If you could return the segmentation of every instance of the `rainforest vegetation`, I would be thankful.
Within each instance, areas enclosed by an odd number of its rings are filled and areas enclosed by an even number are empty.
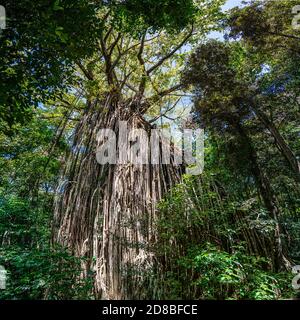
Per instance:
[[[300,263],[300,31],[296,7],[299,3],[293,0],[233,1],[217,0],[19,0],[5,0],[6,28],[0,31],[0,262],[7,271],[7,287],[0,290],[0,299],[137,299],[179,299],[264,300],[291,299],[299,294],[292,285],[292,268]],[[99,164],[96,159],[98,130],[105,128],[112,129],[120,140],[119,120],[127,121],[129,127],[143,129],[148,133],[152,128],[203,129],[205,134],[204,169],[200,175],[188,174],[187,165],[165,164],[161,157],[157,164],[138,165],[128,164]]]

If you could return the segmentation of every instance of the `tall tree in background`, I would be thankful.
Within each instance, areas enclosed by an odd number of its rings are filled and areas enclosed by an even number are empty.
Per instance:
[[[284,233],[280,224],[280,208],[269,175],[262,166],[259,153],[256,149],[259,144],[254,140],[259,132],[268,135],[273,141],[288,167],[288,175],[293,178],[299,191],[299,159],[297,155],[292,149],[288,141],[278,127],[293,123],[297,129],[297,118],[299,114],[298,93],[299,72],[297,48],[299,45],[297,37],[283,18],[276,22],[273,16],[280,16],[277,11],[282,9],[291,10],[292,6],[286,2],[279,4],[272,1],[264,4],[260,2],[254,2],[242,9],[238,8],[232,10],[227,20],[230,37],[241,40],[234,43],[223,43],[212,41],[199,47],[191,57],[184,76],[186,82],[194,85],[196,95],[195,108],[200,120],[208,127],[219,134],[231,132],[232,136],[238,139],[239,146],[248,160],[248,168],[255,179],[263,201],[271,216],[276,221],[275,238],[274,266],[277,270],[285,265],[289,266],[282,239]],[[292,108],[286,109],[287,100]],[[279,46],[280,49],[273,50],[273,46]],[[285,119],[289,119],[288,124]]]
[[[293,173],[296,180],[300,182],[300,164],[299,159],[278,129],[276,124],[272,118],[267,113],[275,113],[279,103],[287,103],[294,108],[293,114],[299,117],[299,104],[297,107],[299,91],[299,70],[300,40],[299,31],[292,25],[295,18],[295,14],[292,9],[298,4],[297,1],[267,1],[263,2],[257,1],[252,1],[249,5],[244,8],[236,8],[232,9],[229,16],[226,20],[226,25],[228,29],[228,37],[241,40],[256,60],[256,67],[251,64],[258,72],[257,65],[265,75],[255,79],[252,84],[252,103],[253,109],[259,119],[269,131],[273,137],[277,147],[286,159]],[[279,111],[283,114],[284,110]]]

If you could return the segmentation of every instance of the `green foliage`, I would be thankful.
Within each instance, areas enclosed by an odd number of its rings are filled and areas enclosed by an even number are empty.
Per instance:
[[[254,250],[250,241],[258,241],[254,238],[258,236],[260,245],[272,237],[274,229],[274,222],[266,214],[260,204],[253,199],[243,200],[240,190],[225,186],[226,179],[221,182],[216,183],[216,175],[210,177],[185,177],[183,183],[176,186],[160,204],[160,219],[158,225],[160,240],[156,248],[157,255],[161,258],[162,266],[165,277],[160,286],[161,298],[170,299],[236,299],[270,300],[288,298],[294,294],[291,285],[292,274],[288,271],[284,272],[273,272],[272,267],[273,261],[264,250]],[[296,226],[295,219],[288,224]],[[292,243],[298,238],[294,233]],[[168,263],[166,263],[164,256],[168,256]],[[230,194],[226,193],[230,189]]]
[[[46,0],[35,2],[28,0],[20,1],[6,1],[5,6],[7,14],[7,28],[0,33],[0,54],[1,58],[0,71],[1,80],[0,87],[0,124],[4,132],[10,132],[15,124],[24,123],[29,120],[32,114],[32,108],[47,103],[50,99],[60,97],[69,89],[74,80],[74,65],[83,59],[90,58],[96,50],[99,37],[103,31],[106,20],[111,19],[111,23],[116,29],[119,24],[119,30],[135,36],[147,30],[158,31],[164,29],[171,31],[180,30],[190,23],[196,10],[192,0],[184,1],[160,1],[138,0],[119,1],[51,0]],[[110,12],[110,17],[104,17],[103,13]]]
[[[32,300],[51,299],[49,300],[76,299],[90,299],[92,290],[92,275],[84,279],[81,278],[81,259],[75,257],[62,248],[51,248],[44,245],[41,249],[27,249],[15,247],[3,248],[0,251],[0,264],[4,266],[8,272],[8,278],[6,290],[0,292],[0,299],[19,300],[19,299]]]
[[[59,135],[63,115],[57,110],[57,115],[53,115],[50,111],[43,113],[40,109],[33,117],[33,119],[25,126],[15,126],[14,136],[9,136],[0,133],[0,187],[8,194],[14,194],[31,198],[42,193],[44,202],[49,202],[56,185],[60,167],[59,156],[68,149],[66,142],[63,137],[57,141],[58,133]],[[50,120],[46,119],[48,116]]]
[[[7,290],[1,290],[0,295],[0,299],[49,299],[53,300],[58,299],[85,299],[90,298],[92,287],[92,274],[84,279],[81,278],[81,263],[83,259],[74,257],[65,248],[50,246],[50,223],[49,214],[40,210],[33,209],[27,201],[14,196],[8,197],[0,196],[0,240],[2,245],[0,251],[0,265],[4,266],[8,272]]]
[[[49,221],[47,221],[47,215],[40,210],[33,211],[28,202],[15,196],[6,196],[0,195],[0,232],[2,245],[17,246],[21,244],[22,246],[30,248],[37,243],[43,243],[49,235]]]
[[[258,51],[271,51],[275,56],[276,53],[270,44],[274,41],[286,41],[289,43],[297,41],[297,31],[293,30],[292,23],[294,16],[291,9],[298,4],[297,0],[284,0],[274,1],[270,0],[262,1],[253,0],[248,2],[248,4],[242,8],[236,7],[231,10],[229,15],[224,22],[224,27],[227,28],[229,36],[235,39],[243,39],[252,44],[252,49]],[[284,49],[284,47],[278,46],[278,48]]]
[[[230,40],[224,42],[202,39],[206,32],[215,28],[215,20],[222,17],[219,10],[223,1],[157,0],[93,1],[75,0],[9,1],[5,3],[9,27],[0,33],[0,128],[0,262],[8,271],[8,288],[0,293],[0,299],[92,299],[94,275],[82,269],[92,261],[75,257],[67,249],[51,244],[54,199],[65,160],[72,151],[70,140],[83,138],[72,134],[78,120],[82,131],[89,126],[82,115],[97,106],[92,103],[95,97],[97,103],[114,89],[105,79],[109,73],[117,85],[123,82],[122,89],[114,97],[126,103],[140,91],[145,98],[152,97],[152,117],[165,112],[181,95],[174,91],[159,100],[161,93],[177,84],[186,59],[186,52],[193,44],[197,46],[186,65],[182,78],[183,82],[194,94],[193,125],[204,127],[206,131],[205,172],[201,177],[184,176],[182,182],[172,188],[159,204],[154,243],[149,244],[156,264],[149,269],[142,264],[136,269],[129,267],[121,275],[129,279],[134,274],[145,278],[144,285],[159,298],[172,299],[279,299],[292,297],[290,270],[275,272],[274,247],[277,239],[282,241],[286,257],[291,264],[300,264],[300,205],[299,186],[283,152],[271,132],[274,128],[298,161],[300,154],[299,125],[300,63],[299,35],[291,26],[291,9],[298,1],[254,1],[241,8],[234,8],[222,22]],[[268,189],[280,213],[277,222],[263,201],[263,193],[258,186],[262,176],[267,177]],[[170,53],[188,34],[192,24],[197,35],[168,59]],[[145,69],[158,63],[159,67],[145,77]],[[83,80],[82,73],[93,74],[93,80]],[[253,157],[261,174],[253,172]],[[279,238],[274,237],[277,224],[281,227]],[[78,157],[70,171],[81,164]],[[146,37],[143,47],[139,41],[145,33]]]
[[[233,252],[229,253],[218,248],[208,243],[206,246],[191,248],[187,257],[180,259],[178,263],[188,269],[194,269],[200,276],[195,280],[195,284],[201,289],[201,298],[208,299],[231,299],[238,300],[243,299],[266,300],[271,300],[289,297],[293,294],[290,286],[291,276],[289,273],[283,273],[275,274],[265,269],[268,263],[265,259],[248,255],[245,251],[245,247],[241,244],[237,247],[232,248]]]
[[[1,133],[0,140],[1,165],[0,208],[0,265],[4,265],[8,272],[8,285],[5,291],[1,290],[0,299],[87,299],[91,297],[92,285],[92,274],[84,279],[81,277],[83,259],[74,257],[67,249],[57,246],[53,247],[50,243],[52,226],[52,214],[54,191],[56,189],[60,166],[59,157],[67,149],[67,145],[63,137],[57,141],[62,116],[57,108],[55,114],[49,110],[47,112],[40,109],[26,126],[17,125],[14,135],[9,137]]]
[[[132,34],[138,34],[142,33],[146,30],[153,32],[157,31],[161,29],[165,29],[170,32],[176,32],[181,30],[193,21],[193,17],[196,13],[197,9],[192,0],[165,0],[161,1],[157,0],[127,0],[120,3],[116,2],[114,5],[114,12],[115,22],[121,29],[131,33]]]
[[[2,130],[9,131],[14,124],[27,122],[31,115],[31,108],[47,101],[50,97],[57,96],[60,91],[66,89],[72,69],[73,62],[88,56],[94,51],[95,36],[99,31],[100,26],[96,16],[97,5],[82,0],[70,1],[54,1],[46,0],[35,2],[27,0],[20,1],[6,1],[5,5],[7,16],[7,28],[0,33],[0,54],[1,58],[0,71],[1,78],[0,89],[0,118]]]

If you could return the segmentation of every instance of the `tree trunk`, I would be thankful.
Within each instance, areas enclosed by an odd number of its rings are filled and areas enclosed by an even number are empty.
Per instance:
[[[154,258],[150,247],[156,240],[155,222],[157,217],[156,204],[170,187],[180,180],[180,168],[172,165],[135,165],[129,164],[99,165],[96,160],[96,150],[97,146],[96,137],[100,129],[111,129],[115,131],[119,141],[119,129],[118,125],[120,120],[128,122],[128,130],[135,128],[141,128],[150,133],[151,127],[139,114],[135,114],[129,105],[120,104],[111,94],[104,103],[104,107],[100,107],[98,101],[91,103],[76,130],[73,149],[69,158],[64,176],[65,182],[56,203],[55,218],[54,240],[68,247],[78,256],[83,256],[87,258],[87,262],[84,266],[86,275],[91,270],[95,273],[94,283],[95,297],[102,299],[142,299],[151,297],[151,288],[146,284],[148,271],[150,273]]]
[[[245,146],[247,151],[247,155],[249,159],[250,169],[255,179],[262,198],[266,208],[270,212],[270,217],[274,220],[275,224],[275,230],[274,235],[275,239],[274,254],[274,270],[277,271],[289,267],[290,264],[284,254],[282,239],[282,232],[279,220],[280,211],[279,210],[276,199],[269,180],[265,173],[262,170],[259,164],[257,154],[247,133],[243,127],[239,123],[235,122],[234,126],[238,132],[242,140],[243,146]]]
[[[294,177],[295,179],[299,184],[300,180],[300,163],[295,155],[291,149],[274,124],[269,119],[265,113],[259,110],[257,109],[259,108],[253,107],[254,111],[259,119],[265,126],[270,132],[274,139],[277,147],[287,161],[291,169],[295,176]]]

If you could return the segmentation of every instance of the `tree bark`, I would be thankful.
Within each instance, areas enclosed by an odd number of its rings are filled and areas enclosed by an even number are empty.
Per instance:
[[[143,299],[151,297],[151,289],[145,282],[147,278],[147,272],[151,272],[154,257],[151,248],[157,237],[155,226],[157,215],[156,205],[168,189],[180,180],[180,168],[172,165],[135,165],[129,164],[99,165],[96,160],[96,150],[97,146],[96,137],[100,129],[111,129],[118,133],[118,124],[120,120],[128,121],[129,130],[135,128],[141,128],[150,133],[151,126],[138,113],[134,113],[130,106],[121,103],[112,96],[108,96],[102,109],[98,102],[92,103],[76,130],[74,144],[64,176],[65,182],[56,203],[55,218],[54,241],[69,247],[75,255],[87,257],[87,261],[84,265],[86,276],[90,270],[94,271],[94,291],[96,297],[102,299]]]

